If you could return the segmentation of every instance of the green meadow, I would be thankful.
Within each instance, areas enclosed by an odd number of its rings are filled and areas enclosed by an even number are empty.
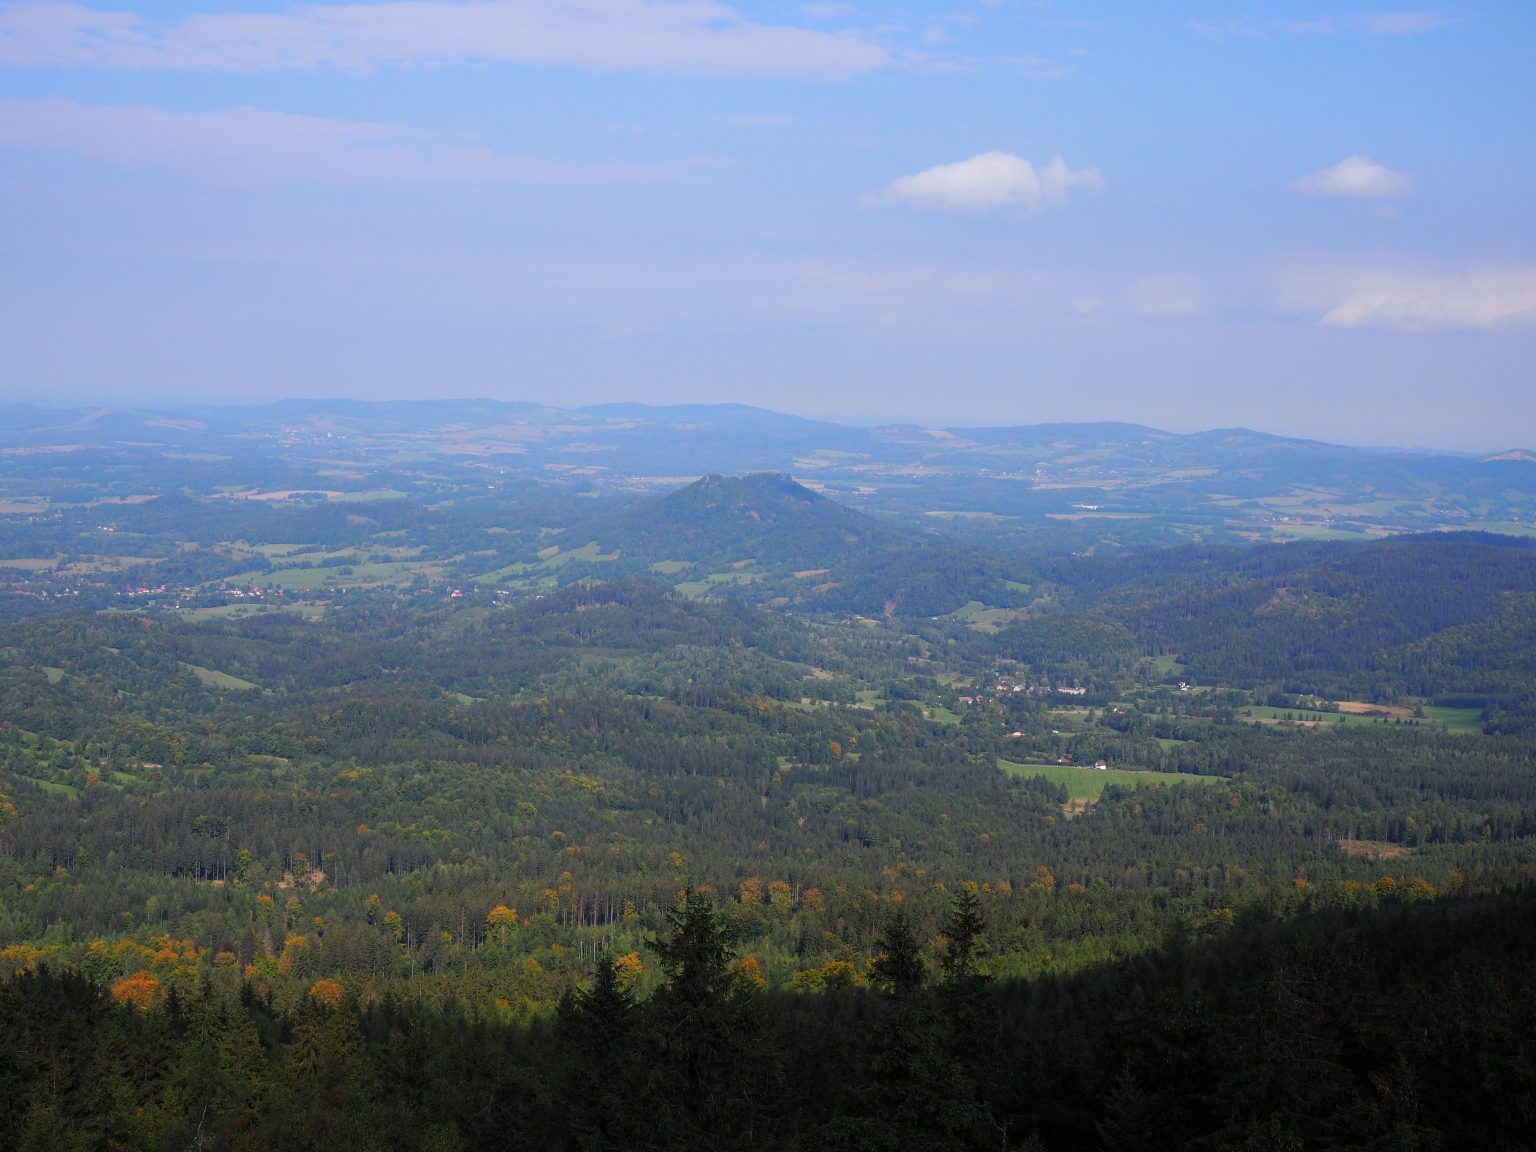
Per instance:
[[[1223,781],[1223,777],[1188,774],[1116,769],[1099,770],[1095,768],[1054,764],[1021,764],[999,759],[998,767],[1008,775],[1021,778],[1043,777],[1052,783],[1065,786],[1072,800],[1097,800],[1109,784],[1133,788],[1145,786],[1153,783],[1168,785],[1183,783],[1211,784]]]

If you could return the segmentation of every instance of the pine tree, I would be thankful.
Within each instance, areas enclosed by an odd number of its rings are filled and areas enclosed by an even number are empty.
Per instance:
[[[872,977],[891,997],[907,998],[914,995],[922,989],[926,975],[920,946],[910,921],[904,910],[898,910],[887,923],[877,943],[880,952],[872,963]]]

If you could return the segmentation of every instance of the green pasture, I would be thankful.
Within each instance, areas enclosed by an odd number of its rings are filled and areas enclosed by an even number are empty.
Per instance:
[[[404,491],[392,488],[377,488],[362,491],[350,492],[341,492],[329,498],[331,502],[342,503],[371,502],[405,498],[408,494]]]
[[[324,605],[310,603],[298,604],[270,604],[256,602],[248,603],[208,606],[187,609],[178,613],[181,619],[189,621],[238,618],[264,614],[297,614],[307,619],[317,619],[324,615]]]
[[[1324,712],[1298,708],[1282,708],[1267,706],[1254,705],[1245,707],[1237,714],[1244,718],[1302,721],[1312,721],[1326,723],[1337,723],[1340,719],[1341,713]]]
[[[1297,523],[1270,525],[1270,533],[1273,538],[1292,540],[1360,540],[1368,538],[1373,534],[1363,529],[1347,528],[1317,524]]]
[[[183,662],[182,667],[193,674],[204,687],[228,690],[251,690],[261,688],[258,684],[223,672]]]
[[[79,793],[77,789],[72,786],[36,777],[19,775],[15,778],[35,785],[44,792],[66,796],[72,799],[78,798]]]
[[[280,587],[286,590],[298,590],[311,591],[321,588],[339,570],[334,568],[279,569],[269,572],[246,572],[227,578],[224,582],[227,586],[242,587]]]
[[[1070,799],[1097,800],[1109,784],[1134,788],[1156,783],[1166,785],[1185,783],[1210,784],[1222,781],[1222,777],[1189,774],[1115,769],[1100,770],[1089,767],[1053,764],[1021,764],[999,759],[998,768],[1009,775],[1020,778],[1044,777],[1051,783],[1066,786]]]
[[[536,553],[537,560],[530,562],[516,562],[478,577],[482,582],[509,582],[518,578],[550,573],[572,562],[601,563],[616,561],[620,558],[620,551],[604,554],[598,542],[592,541],[578,548],[562,551],[558,546],[552,545]]]
[[[675,590],[682,596],[692,599],[707,596],[718,587],[724,585],[738,585],[754,583],[762,580],[762,573],[748,571],[732,571],[720,573],[712,573],[700,580],[683,582],[674,585]]]
[[[1483,730],[1482,714],[1481,709],[1425,706],[1422,710],[1427,718],[1444,726],[1446,732],[1459,734],[1482,734]]]
[[[1505,535],[1524,537],[1536,537],[1536,524],[1513,521],[1487,521],[1476,525],[1478,530]]]
[[[1026,616],[1025,610],[1019,609],[992,607],[978,600],[972,600],[950,614],[948,618],[960,621],[980,631],[996,631],[1007,624]]]

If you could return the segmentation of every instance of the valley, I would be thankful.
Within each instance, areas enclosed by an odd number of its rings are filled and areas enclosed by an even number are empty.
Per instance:
[[[782,1140],[823,1142],[853,1118],[877,1125],[881,1068],[910,1033],[948,1053],[896,1083],[973,1103],[932,1130],[970,1147],[987,1117],[1014,1117],[1050,1146],[1075,1147],[1111,1112],[1067,1107],[1074,1094],[1115,1092],[1129,1060],[1148,1091],[1183,1101],[1183,1081],[1152,1066],[1152,1047],[1206,987],[1232,1034],[1288,948],[1321,967],[1369,963],[1383,984],[1320,975],[1310,1004],[1378,1014],[1387,1035],[1411,1028],[1403,987],[1442,976],[1464,941],[1496,958],[1474,980],[1528,979],[1530,952],[1497,943],[1488,918],[1528,932],[1536,814],[1536,543],[1503,532],[1443,530],[1347,541],[1250,542],[1228,531],[1185,537],[1191,506],[1168,510],[1136,547],[1086,518],[1002,530],[990,518],[929,516],[936,489],[907,504],[773,471],[648,483],[511,472],[490,489],[442,442],[384,430],[388,412],[358,409],[343,465],[359,498],[263,451],[219,466],[241,500],[190,484],[182,452],[79,448],[135,492],[104,504],[68,475],[10,475],[0,572],[0,991],[13,1018],[40,1021],[48,998],[109,1020],[114,1043],[161,1051],[153,1092],[169,1092],[193,1057],[167,1033],[224,1021],[208,1058],[227,1062],[221,1128],[312,1147],[331,1117],[392,1114],[400,1132],[429,1121],[468,1147],[495,1139],[485,1116],[533,1141],[560,1139],[573,1101],[600,1090],[571,1054],[607,1027],[630,1062],[611,1071],[614,1092],[667,1094],[647,1076],[686,1074],[658,1041],[706,952],[713,1045],[767,1069],[767,1082],[710,1063],[711,1088]],[[110,1132],[180,1131],[176,1104],[130,1116],[84,1104],[87,1073],[34,1049],[36,1069],[53,1068],[64,1114],[114,1117]],[[1354,1107],[1390,1067],[1336,1048],[1328,1059]],[[1179,1049],[1219,1080],[1232,1050],[1216,1030]],[[964,1037],[967,1002],[1038,1038]],[[822,1061],[851,1061],[848,1095],[813,1104]],[[530,454],[573,432],[527,418],[513,438]],[[452,1053],[469,1033],[501,1063],[465,1073]],[[1461,1104],[1424,1102],[1442,1131],[1468,1131]],[[1321,1016],[1286,1023],[1294,1042],[1330,1044]],[[31,1096],[0,1094],[0,1108],[41,1132]],[[671,438],[628,412],[619,444]],[[910,947],[916,985],[890,975],[891,950]],[[1137,989],[1131,1034],[1113,988]],[[656,1141],[706,1140],[681,1119]],[[488,451],[507,431],[452,439]],[[106,1077],[134,1100],[127,1063]],[[333,1071],[290,1081],[296,1060]],[[1453,1074],[1430,1053],[1414,1074]],[[1131,467],[1106,447],[1092,468]],[[419,1042],[415,1072],[391,1062]]]

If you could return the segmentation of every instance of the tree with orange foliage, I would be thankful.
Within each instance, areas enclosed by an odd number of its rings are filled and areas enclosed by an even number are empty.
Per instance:
[[[748,956],[737,960],[733,966],[733,971],[740,977],[752,985],[761,988],[766,987],[767,982],[761,971],[761,966],[755,957]]]
[[[613,962],[613,969],[622,986],[627,989],[632,987],[635,982],[643,975],[644,966],[639,953],[633,951],[617,958]]]
[[[163,991],[157,978],[149,972],[141,970],[119,980],[111,986],[110,993],[118,1003],[131,1004],[143,1011],[148,1011],[159,1004],[163,996]]]
[[[315,982],[309,991],[309,996],[316,1002],[328,1008],[334,1008],[341,1004],[344,998],[344,991],[340,983],[331,978],[321,978]]]
[[[504,904],[498,904],[489,911],[486,918],[487,936],[499,946],[504,946],[519,926],[518,911]]]

